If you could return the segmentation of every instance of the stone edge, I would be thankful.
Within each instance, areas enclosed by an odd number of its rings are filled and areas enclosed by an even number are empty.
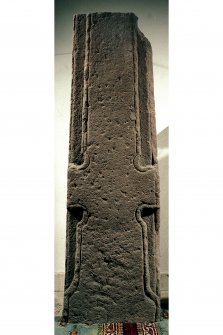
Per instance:
[[[63,303],[64,291],[64,283],[65,273],[61,272],[57,272],[54,276],[54,296],[55,300],[54,305],[55,311],[54,311],[56,316],[62,314]],[[166,272],[162,272],[160,275],[160,283],[161,299],[168,298],[168,288],[169,274]]]

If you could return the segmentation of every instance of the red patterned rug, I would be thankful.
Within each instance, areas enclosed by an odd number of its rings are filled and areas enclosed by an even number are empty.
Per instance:
[[[85,328],[85,334],[89,333],[97,335],[160,335],[160,332],[159,332],[155,323],[125,323],[119,322],[117,323],[112,323],[102,324],[98,325],[97,330],[92,328],[91,327],[91,332]],[[69,335],[81,335],[81,329],[74,329],[69,332]],[[84,334],[83,329],[82,332]]]
[[[101,328],[98,333],[100,335],[159,335],[156,327],[154,323],[111,323],[109,324],[105,324],[101,325]]]
[[[55,322],[55,335],[168,335],[168,321],[169,317],[168,306],[164,306],[167,308],[161,310],[161,317],[159,322],[147,322],[135,323],[123,322],[100,324],[95,324],[89,325],[68,323],[62,326],[60,322],[62,317],[56,317]]]

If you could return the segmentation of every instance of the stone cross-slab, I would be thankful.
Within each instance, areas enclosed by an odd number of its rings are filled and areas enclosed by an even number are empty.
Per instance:
[[[123,321],[136,322],[158,320],[160,307],[159,290],[159,181],[157,161],[152,62],[152,53],[150,44],[137,27],[137,17],[131,13],[95,13],[74,16],[73,66],[68,177],[66,259],[64,306],[62,322],[84,323],[88,324]]]

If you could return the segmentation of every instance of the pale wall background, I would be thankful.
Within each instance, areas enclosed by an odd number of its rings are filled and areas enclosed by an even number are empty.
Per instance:
[[[158,143],[158,157],[160,165],[161,205],[161,273],[168,274],[168,98],[168,1],[164,0],[130,1],[107,1],[83,0],[79,1],[61,0],[55,0],[55,108],[55,207],[55,273],[63,273],[65,269],[66,209],[66,194],[68,155],[70,104],[71,82],[71,70],[72,34],[72,18],[74,13],[83,13],[108,11],[119,12],[134,12],[138,18],[138,24],[139,28],[149,40],[152,44],[153,52],[154,77],[156,112]]]

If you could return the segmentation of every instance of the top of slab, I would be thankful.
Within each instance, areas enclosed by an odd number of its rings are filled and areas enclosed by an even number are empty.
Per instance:
[[[122,16],[120,17],[128,16],[132,16],[136,18],[137,19],[139,18],[132,12],[125,13],[123,12],[90,12],[88,13],[81,14],[77,13],[79,14],[74,14],[74,16],[77,16],[86,15],[84,16],[91,15],[108,16]]]

